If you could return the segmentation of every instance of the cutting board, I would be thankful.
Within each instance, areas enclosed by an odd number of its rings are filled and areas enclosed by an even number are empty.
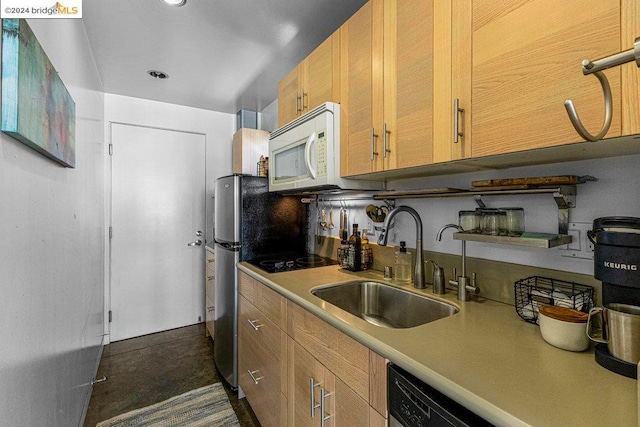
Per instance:
[[[563,185],[578,184],[584,181],[581,177],[574,175],[565,175],[563,176],[528,177],[520,178],[500,179],[480,180],[472,182],[472,187],[498,187],[518,185],[532,185],[536,186],[559,185]]]

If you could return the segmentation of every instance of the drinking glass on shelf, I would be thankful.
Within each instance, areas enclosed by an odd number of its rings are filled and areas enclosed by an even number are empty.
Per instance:
[[[524,231],[524,209],[517,207],[500,208],[506,213],[506,222],[505,226],[507,235],[516,237],[521,235]]]

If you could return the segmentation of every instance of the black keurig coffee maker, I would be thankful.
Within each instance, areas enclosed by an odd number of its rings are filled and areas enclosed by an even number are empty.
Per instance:
[[[633,305],[632,309],[640,307],[640,218],[632,217],[615,216],[598,218],[593,221],[593,229],[587,234],[594,245],[594,277],[602,282],[602,303],[605,308],[612,305],[628,307]],[[615,357],[610,353],[607,344],[596,344],[595,356],[598,363],[608,369],[623,375],[635,378],[637,374],[637,364],[626,362]]]

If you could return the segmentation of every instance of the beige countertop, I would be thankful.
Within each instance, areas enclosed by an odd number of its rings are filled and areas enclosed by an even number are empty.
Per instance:
[[[637,381],[608,371],[595,362],[593,348],[581,353],[568,352],[549,345],[541,337],[538,326],[520,320],[513,306],[488,300],[463,302],[455,300],[455,291],[449,291],[441,298],[459,307],[460,312],[452,316],[414,328],[392,329],[375,326],[315,297],[309,291],[314,287],[363,278],[382,279],[378,271],[351,273],[334,266],[270,274],[264,272],[246,263],[239,263],[239,269],[266,284],[281,294],[408,371],[476,413],[497,425],[510,426],[635,426],[638,421]],[[410,285],[399,287],[421,293]],[[427,289],[425,293],[439,300]]]

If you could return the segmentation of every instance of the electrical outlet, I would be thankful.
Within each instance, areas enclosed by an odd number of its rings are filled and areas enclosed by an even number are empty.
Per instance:
[[[588,238],[587,233],[592,227],[591,223],[572,222],[569,223],[568,234],[572,237],[572,241],[570,244],[559,246],[558,249],[563,257],[586,259],[593,259],[593,252],[594,250],[593,245]]]

